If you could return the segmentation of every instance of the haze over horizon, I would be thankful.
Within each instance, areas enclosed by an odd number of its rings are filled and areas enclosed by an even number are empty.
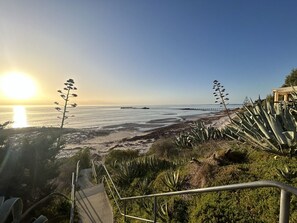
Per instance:
[[[71,1],[61,0],[46,1],[30,0],[21,1],[13,0],[1,0],[0,5],[0,78],[7,73],[20,72],[26,74],[36,87],[35,96],[20,98],[21,94],[34,87],[30,83],[11,81],[8,85],[22,89],[14,99],[0,92],[0,105],[12,104],[51,104],[60,98],[56,90],[63,88],[63,83],[70,78],[74,79],[78,88],[77,104],[124,105],[192,104],[205,104],[214,103],[212,92],[212,83],[216,78],[225,86],[230,95],[230,103],[242,103],[246,96],[257,100],[259,95],[263,98],[282,85],[285,78],[296,65],[297,40],[297,21],[295,17],[296,1],[236,1],[232,0],[220,1],[186,1],[152,0],[148,1],[126,0]]]

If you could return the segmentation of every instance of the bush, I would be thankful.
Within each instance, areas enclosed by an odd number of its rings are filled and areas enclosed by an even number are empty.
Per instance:
[[[131,149],[127,150],[114,150],[109,153],[106,157],[105,160],[105,164],[109,165],[113,165],[114,162],[120,162],[132,160],[138,157],[139,155],[139,151],[135,150],[130,150]]]
[[[90,168],[90,150],[87,148],[81,150],[73,156],[70,158],[66,158],[59,160],[60,165],[59,166],[59,174],[57,178],[55,180],[55,184],[56,184],[59,191],[61,191],[70,192],[71,186],[71,178],[72,172],[76,172],[76,166],[78,161],[80,161],[80,169],[89,168]]]
[[[148,154],[153,154],[156,156],[160,158],[164,158],[168,159],[174,157],[178,155],[178,150],[173,140],[169,138],[165,138],[167,139],[160,139],[155,142],[154,142],[149,151]]]
[[[147,176],[147,177],[152,178],[159,172],[163,170],[171,168],[175,166],[176,165],[172,162],[154,157],[145,157],[129,161],[120,163],[115,163],[117,164],[113,166],[113,171],[115,179],[118,185],[122,187],[126,187],[129,186],[132,181],[136,178]]]

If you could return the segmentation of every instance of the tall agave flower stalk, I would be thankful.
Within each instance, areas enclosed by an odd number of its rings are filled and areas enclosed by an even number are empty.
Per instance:
[[[224,87],[219,81],[215,80],[213,82],[213,87],[214,91],[213,93],[215,97],[215,103],[219,103],[221,107],[222,106],[223,106],[231,122],[231,120],[232,120],[228,109],[227,106],[229,99],[228,97],[229,93],[224,92],[226,91]]]
[[[74,93],[72,93],[72,91],[76,91],[77,89],[74,85],[75,83],[73,79],[69,79],[64,83],[65,87],[64,86],[63,90],[59,90],[57,92],[61,95],[59,96],[63,99],[63,103],[61,104],[58,102],[57,101],[53,103],[58,107],[55,107],[56,110],[60,113],[61,113],[61,116],[58,116],[59,119],[61,119],[60,131],[60,135],[57,141],[57,148],[60,148],[61,140],[62,129],[63,129],[65,122],[65,120],[69,118],[69,115],[66,114],[70,111],[67,109],[77,107],[77,104],[75,103],[70,103],[70,98],[77,97],[78,95]],[[70,116],[73,117],[74,117],[74,115]]]
[[[76,91],[77,89],[74,85],[75,83],[73,79],[68,79],[64,84],[65,86],[63,90],[59,90],[57,91],[60,95],[64,102],[60,106],[60,103],[58,102],[53,102],[58,106],[54,108],[60,113],[61,113],[61,116],[58,116],[59,119],[61,119],[61,123],[60,128],[62,129],[64,126],[64,121],[70,117],[66,114],[69,112],[69,107],[75,108],[76,106],[77,108],[77,104],[75,103],[70,104],[69,102],[71,97],[77,97],[78,95],[74,93],[72,93],[72,91]],[[73,115],[72,116],[73,118]]]

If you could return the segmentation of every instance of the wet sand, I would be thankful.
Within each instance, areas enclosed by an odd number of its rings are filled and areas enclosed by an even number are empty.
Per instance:
[[[116,126],[115,130],[110,130],[86,129],[78,130],[74,133],[69,133],[64,136],[66,143],[65,147],[58,156],[61,157],[66,157],[71,156],[83,148],[89,148],[92,154],[103,156],[115,149],[120,150],[126,150],[128,149],[137,150],[141,153],[147,152],[153,143],[160,138],[173,137],[181,132],[190,128],[190,124],[201,119],[206,125],[212,125],[218,128],[226,125],[229,121],[229,119],[224,112],[219,112],[213,113],[184,117],[182,119],[174,122],[176,123],[163,127],[154,126],[160,122],[164,123],[164,120],[157,121],[150,123],[154,129],[143,131],[138,130],[142,127],[136,124],[128,123],[120,126]],[[232,114],[234,117],[234,110]],[[171,122],[172,120],[165,120]]]

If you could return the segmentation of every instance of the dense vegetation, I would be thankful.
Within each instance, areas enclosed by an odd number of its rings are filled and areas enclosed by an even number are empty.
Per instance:
[[[282,87],[286,87],[295,86],[297,85],[297,69],[295,68],[296,69],[292,69],[292,71],[286,76],[285,81]]]
[[[106,163],[122,196],[129,196],[198,188],[262,180],[273,180],[297,186],[296,139],[296,116],[294,104],[289,107],[285,105],[274,110],[270,105],[262,105],[259,101],[246,107],[233,121],[232,125],[222,131],[196,122],[189,131],[180,134],[175,138],[169,138],[156,141],[146,155],[140,155],[132,151],[114,151],[107,156]],[[204,194],[200,195],[185,195],[158,199],[158,221],[163,222],[277,222],[279,210],[279,190],[270,188],[263,189],[247,190]],[[144,199],[128,204],[128,214],[152,219],[153,200]],[[291,201],[291,222],[297,222],[296,196],[292,196]],[[116,214],[118,223],[122,217]]]
[[[255,149],[251,146],[240,142],[222,140],[220,141],[210,141],[194,147],[190,149],[182,149],[175,155],[170,158],[160,156],[156,159],[153,155],[149,156],[142,156],[131,159],[126,163],[134,162],[128,178],[126,173],[129,169],[124,172],[116,171],[112,163],[107,163],[109,170],[114,173],[115,182],[122,196],[129,196],[198,188],[261,180],[273,180],[288,183],[297,187],[297,181],[295,177],[287,179],[277,171],[287,165],[289,170],[296,170],[297,166],[295,158],[281,157],[276,158],[272,155]],[[276,222],[278,218],[279,204],[279,191],[275,189],[258,189],[254,190],[247,190],[206,194],[202,195],[187,195],[158,199],[159,206],[158,221],[165,222]],[[137,216],[141,216],[152,220],[153,200],[139,200],[138,203],[128,203],[128,213]],[[292,197],[292,201],[291,219],[293,223],[297,220],[296,197]],[[147,159],[154,159],[154,166],[145,165]],[[116,214],[119,223],[123,219]],[[126,164],[119,164],[126,168],[130,166]],[[138,171],[141,167],[141,172],[131,171],[136,169]],[[163,165],[164,160],[168,165]],[[160,165],[163,168],[155,168]],[[111,156],[110,157],[116,154],[116,150]],[[128,180],[123,182],[123,178]]]
[[[35,217],[33,216],[46,215],[40,222],[44,222],[47,218],[53,222],[69,222],[70,204],[69,197],[71,181],[71,174],[75,169],[77,160],[81,160],[81,166],[85,167],[89,165],[90,154],[88,150],[83,150],[71,158],[57,159],[58,152],[63,148],[63,141],[61,137],[63,134],[73,130],[63,128],[65,120],[68,118],[68,107],[77,107],[76,103],[70,104],[70,97],[77,97],[77,94],[71,93],[77,89],[74,85],[74,79],[68,79],[64,84],[64,89],[58,91],[63,101],[60,108],[58,102],[55,102],[57,111],[61,112],[61,124],[60,128],[35,128],[13,129],[5,129],[11,123],[9,122],[0,125],[0,196],[5,200],[12,197],[17,200],[17,207],[16,211],[17,215],[9,216],[11,220],[18,215],[21,215],[22,221],[31,222]],[[4,202],[0,202],[0,207],[3,203]]]
[[[48,197],[46,202],[41,203],[28,213],[24,221],[29,222],[37,216],[43,215],[47,217],[50,222],[69,222],[70,208],[70,200],[64,197],[70,197],[71,181],[71,174],[76,168],[77,161],[80,160],[81,167],[85,168],[89,166],[90,154],[88,149],[82,150],[74,156],[70,158],[55,159],[58,153],[60,148],[57,147],[57,141],[60,133],[59,128],[47,128],[7,129],[0,128],[1,134],[0,143],[1,141],[0,160],[1,165],[0,174],[0,194],[7,198],[14,197],[18,197],[22,199],[23,207],[23,213],[34,205],[39,203],[41,199]],[[50,196],[47,196],[54,192],[58,192],[66,196]],[[70,129],[63,129],[64,133],[74,131]]]

